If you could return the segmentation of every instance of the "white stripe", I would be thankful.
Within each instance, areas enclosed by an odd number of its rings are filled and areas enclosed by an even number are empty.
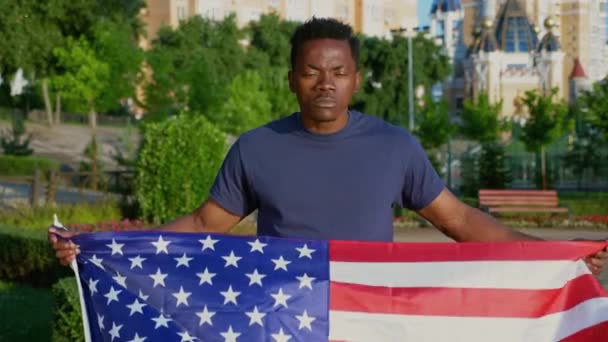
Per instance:
[[[561,288],[570,280],[590,272],[583,261],[561,261],[492,261],[452,262],[395,262],[391,263],[383,262],[370,263],[358,262],[330,262],[330,277],[332,281],[375,286],[402,287],[445,287],[515,289],[544,289]]]
[[[78,265],[75,259],[70,263],[70,266],[74,272],[77,283],[78,290],[80,302],[81,310],[83,325],[84,336],[85,342],[90,342],[92,341],[91,337],[90,326],[87,313],[83,292],[82,285],[79,274]]]
[[[569,310],[534,319],[530,318],[458,317],[438,316],[415,316],[384,314],[372,314],[334,311],[330,311],[330,340],[336,340],[353,342],[392,341],[466,342],[479,341],[507,342],[526,341],[557,341],[573,334],[581,330],[608,320],[608,298],[602,297],[588,300]]]

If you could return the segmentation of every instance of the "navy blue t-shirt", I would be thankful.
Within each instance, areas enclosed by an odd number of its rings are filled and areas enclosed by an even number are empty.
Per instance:
[[[243,217],[258,209],[258,235],[299,238],[357,240],[393,241],[392,208],[393,203],[415,210],[422,209],[432,202],[444,188],[443,182],[435,171],[417,140],[405,130],[389,124],[380,119],[354,111],[350,111],[347,125],[337,133],[326,135],[316,134],[304,128],[298,112],[289,116],[243,134],[231,148],[210,191],[211,198],[228,211]]]

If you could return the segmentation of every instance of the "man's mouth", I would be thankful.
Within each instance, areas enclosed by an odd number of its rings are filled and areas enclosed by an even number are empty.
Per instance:
[[[322,96],[322,97],[315,98],[313,102],[315,106],[322,107],[333,107],[336,105],[336,101],[334,98],[326,96]]]

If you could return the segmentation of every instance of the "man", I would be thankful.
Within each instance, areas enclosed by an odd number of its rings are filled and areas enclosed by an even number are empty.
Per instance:
[[[291,69],[288,75],[290,90],[296,94],[300,108],[299,112],[243,134],[231,148],[213,185],[208,199],[192,213],[158,228],[162,230],[178,232],[210,232],[225,233],[254,210],[258,209],[258,234],[284,237],[389,241],[393,238],[392,205],[397,203],[417,212],[445,234],[457,241],[488,241],[533,240],[537,238],[507,228],[491,217],[461,202],[446,189],[417,141],[405,130],[391,125],[379,119],[347,109],[352,96],[359,88],[361,77],[358,67],[359,43],[349,26],[332,19],[312,19],[298,28],[292,37]],[[50,240],[61,263],[68,264],[79,251],[72,242],[57,240],[55,233],[67,238],[72,235],[50,229]],[[606,252],[602,251],[587,259],[588,267],[596,274],[600,272]]]

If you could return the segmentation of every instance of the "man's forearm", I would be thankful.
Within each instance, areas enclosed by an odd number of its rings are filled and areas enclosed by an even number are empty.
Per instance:
[[[153,228],[153,230],[165,231],[178,232],[202,232],[206,231],[204,223],[193,214],[189,214],[176,219],[175,220],[157,227]]]
[[[462,222],[466,227],[463,229],[458,229],[457,231],[462,233],[457,236],[452,236],[455,240],[463,242],[468,241],[488,242],[493,241],[506,241],[529,240],[542,240],[540,238],[519,232],[504,225],[491,216],[477,209],[468,206],[464,213],[464,218]]]

